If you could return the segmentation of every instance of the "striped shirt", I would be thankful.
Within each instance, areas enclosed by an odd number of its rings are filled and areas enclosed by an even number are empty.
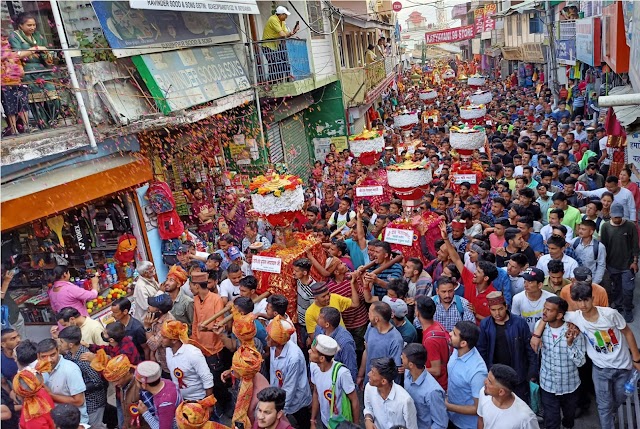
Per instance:
[[[299,279],[296,280],[297,292],[297,306],[298,324],[302,326],[306,326],[306,311],[309,307],[313,299],[313,295],[311,290],[311,286],[316,282],[313,278],[309,277],[309,283],[307,284],[302,283]]]
[[[347,329],[354,329],[359,328],[365,325],[369,322],[367,308],[362,304],[358,305],[360,306],[354,308],[352,307],[347,309],[342,312],[342,317],[344,324]],[[338,283],[332,279],[327,282],[327,286],[330,292],[341,296],[347,298],[351,299],[351,291],[350,280],[345,278],[344,280]],[[361,289],[358,292],[361,301],[361,303],[365,302]]]
[[[386,269],[377,275],[378,279],[388,283],[391,279],[402,279],[404,276],[404,271],[401,265],[395,262],[392,266]],[[388,289],[375,285],[374,286],[374,295],[381,299],[386,295]],[[368,271],[371,272],[378,268],[380,266],[377,264]]]

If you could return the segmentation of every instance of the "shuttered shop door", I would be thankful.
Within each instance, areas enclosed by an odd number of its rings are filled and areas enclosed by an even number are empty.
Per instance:
[[[280,122],[280,128],[284,152],[284,158],[289,172],[298,176],[306,183],[308,180],[311,170],[311,159],[309,147],[306,136],[304,124],[301,115],[295,115]]]
[[[279,123],[273,123],[268,125],[267,126],[267,137],[269,144],[269,154],[270,162],[274,164],[284,162],[284,154],[282,145],[282,141],[280,131]]]

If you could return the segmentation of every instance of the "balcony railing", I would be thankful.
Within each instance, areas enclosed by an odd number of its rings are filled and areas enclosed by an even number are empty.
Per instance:
[[[388,76],[393,74],[394,70],[393,61],[394,56],[367,65],[363,67],[342,69],[342,77],[344,92],[347,97],[347,101],[350,106],[362,104],[370,100],[368,99],[377,97],[377,90],[381,84],[385,81]]]
[[[311,73],[307,47],[307,41],[303,39],[288,38],[286,39],[265,40],[253,43],[251,47],[255,56],[257,65],[257,79],[259,84],[268,85],[284,82],[292,82],[302,80],[311,77]]]
[[[51,130],[79,124],[79,115],[76,98],[72,89],[66,67],[55,67],[49,70],[39,71],[26,71],[20,85],[9,85],[3,86],[3,103],[4,115],[7,119],[7,127],[3,129],[3,138],[7,140],[21,136],[38,137],[37,133],[45,133]],[[14,103],[11,109],[11,113],[15,111],[22,112],[15,115],[17,135],[11,126],[14,115],[9,115],[8,105],[4,103]]]

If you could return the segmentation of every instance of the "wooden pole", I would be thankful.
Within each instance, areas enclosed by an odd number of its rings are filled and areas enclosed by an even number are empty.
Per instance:
[[[230,301],[223,309],[201,323],[201,326],[206,326],[208,325],[227,312],[230,311],[233,305]],[[271,294],[270,290],[260,295],[251,300],[255,303],[259,302],[263,299],[268,298]],[[233,316],[229,315],[222,320],[219,324],[224,324],[231,320]]]

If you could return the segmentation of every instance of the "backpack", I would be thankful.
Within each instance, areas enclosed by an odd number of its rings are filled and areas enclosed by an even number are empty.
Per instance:
[[[154,182],[149,185],[149,188],[146,193],[149,203],[153,211],[157,214],[167,213],[175,209],[176,206],[173,194],[167,183],[163,182]]]
[[[464,308],[461,300],[459,295],[454,295],[454,301],[461,318],[462,319],[464,315]],[[432,297],[432,300],[437,304],[440,302],[439,297],[440,296],[436,295]]]
[[[338,220],[339,212],[336,210],[333,215],[333,220],[334,226],[333,224],[332,229],[337,229],[337,224]],[[347,213],[346,214],[346,222],[347,224],[350,220],[350,215],[351,209],[348,209]]]
[[[178,264],[177,253],[181,245],[180,239],[175,238],[173,239],[167,239],[162,241],[161,249],[162,259],[163,263],[168,266],[172,266]]]
[[[161,239],[165,240],[178,238],[184,231],[184,225],[180,218],[176,210],[172,210],[168,212],[159,213],[157,216],[158,228],[158,232]]]
[[[599,246],[600,242],[596,239],[592,237],[592,242],[594,247],[593,250],[594,256],[594,260],[597,261],[599,252]],[[572,246],[572,247],[575,251],[581,241],[580,237],[578,237],[574,239]]]
[[[345,392],[342,392],[341,401],[341,408],[338,414],[334,414],[334,408],[336,392],[336,385],[339,369],[343,367],[342,363],[336,361],[332,371],[332,388],[331,392],[330,415],[328,422],[329,429],[335,429],[344,421],[352,422],[353,420],[351,402]]]

